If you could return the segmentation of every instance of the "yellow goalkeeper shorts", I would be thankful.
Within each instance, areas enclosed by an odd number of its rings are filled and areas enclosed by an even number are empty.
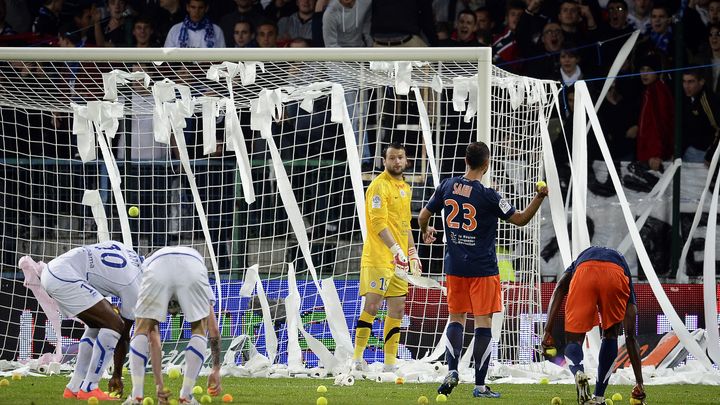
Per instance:
[[[407,281],[401,279],[394,275],[394,269],[366,267],[362,267],[360,273],[360,297],[368,293],[374,293],[386,297],[396,297],[408,295],[408,285]]]

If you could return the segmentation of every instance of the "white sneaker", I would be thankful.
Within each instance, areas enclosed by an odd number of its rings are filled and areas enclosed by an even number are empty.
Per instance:
[[[583,405],[587,403],[592,400],[592,395],[590,391],[589,378],[584,372],[580,371],[575,375],[577,398],[578,404]]]
[[[134,397],[130,396],[121,404],[124,405],[142,405],[143,403],[143,398],[139,397]]]

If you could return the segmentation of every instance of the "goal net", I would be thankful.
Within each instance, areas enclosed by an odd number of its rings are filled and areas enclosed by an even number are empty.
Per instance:
[[[364,189],[382,169],[381,149],[391,141],[404,143],[411,161],[404,178],[411,186],[414,219],[441,179],[464,172],[464,153],[468,142],[480,139],[491,144],[492,162],[489,183],[519,208],[525,208],[535,194],[535,182],[542,177],[541,117],[549,116],[553,95],[548,83],[512,75],[492,66],[488,49],[376,50],[181,50],[79,49],[68,53],[50,49],[5,48],[0,68],[0,168],[3,180],[0,211],[2,282],[0,293],[0,359],[31,362],[35,367],[49,362],[71,363],[83,325],[42,307],[17,262],[25,255],[46,262],[73,247],[110,239],[131,244],[142,256],[167,245],[192,245],[205,255],[217,301],[226,368],[236,373],[329,371],[347,361],[352,352],[353,330],[362,305],[358,292],[359,266],[364,234]],[[532,363],[536,359],[541,327],[538,219],[521,228],[501,223],[498,233],[498,256],[503,280],[504,312],[495,329],[492,364]],[[409,364],[442,361],[447,305],[441,290],[411,286],[403,319],[399,356]],[[166,365],[179,364],[190,329],[180,315],[161,324]],[[426,277],[443,282],[443,244],[418,244]],[[365,356],[369,363],[383,360],[382,309],[376,320]],[[138,217],[128,216],[129,207],[139,207]]]

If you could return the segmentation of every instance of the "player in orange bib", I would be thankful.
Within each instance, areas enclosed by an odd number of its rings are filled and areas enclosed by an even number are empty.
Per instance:
[[[490,357],[492,315],[502,309],[500,280],[496,252],[496,239],[498,218],[519,226],[527,224],[539,208],[547,192],[547,187],[542,187],[525,211],[518,211],[494,189],[484,186],[480,181],[489,168],[490,150],[483,142],[473,142],[466,148],[466,174],[444,180],[419,215],[418,220],[425,242],[433,243],[435,229],[427,225],[432,215],[444,209],[444,224],[447,243],[444,268],[447,278],[449,320],[446,332],[448,344],[445,357],[449,368],[448,374],[438,389],[438,393],[448,395],[459,382],[458,361],[462,349],[464,328],[467,313],[474,314],[475,340],[473,351],[475,366],[475,380],[474,397],[497,398],[501,395],[491,390],[485,383]]]
[[[644,403],[645,396],[638,343],[635,338],[635,321],[637,310],[635,296],[630,271],[623,255],[613,249],[593,246],[583,251],[571,265],[567,268],[557,284],[549,305],[548,321],[545,328],[543,347],[546,349],[554,346],[554,340],[551,334],[555,319],[560,311],[563,301],[567,295],[565,310],[565,330],[566,344],[564,353],[576,381],[578,403],[582,405],[605,404],[604,395],[618,351],[617,338],[621,324],[625,327],[626,345],[637,383],[632,392],[632,397]],[[587,376],[584,372],[582,343],[586,333],[597,325],[601,326],[603,336],[599,356],[598,376],[594,396],[590,396],[590,389]]]

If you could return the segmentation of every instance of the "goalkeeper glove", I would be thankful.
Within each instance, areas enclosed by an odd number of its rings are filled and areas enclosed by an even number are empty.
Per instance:
[[[408,260],[399,244],[395,243],[390,249],[393,256],[393,263],[395,267],[395,275],[402,279],[406,279],[408,268]]]
[[[409,266],[411,274],[415,276],[421,276],[422,272],[422,264],[420,260],[415,247],[413,247],[408,250],[409,262]]]

